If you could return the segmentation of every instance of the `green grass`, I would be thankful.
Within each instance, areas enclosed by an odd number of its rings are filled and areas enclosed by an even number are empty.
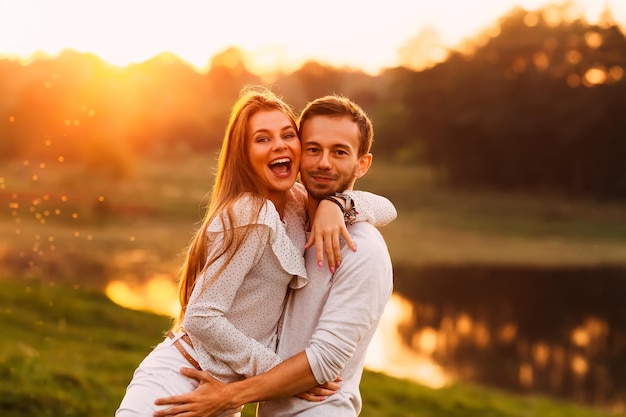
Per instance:
[[[103,416],[112,414],[135,367],[152,346],[160,341],[160,332],[169,325],[170,318],[124,309],[112,303],[103,293],[72,287],[58,286],[35,280],[2,279],[0,283],[0,327],[5,337],[0,349],[0,413],[3,417],[34,416]]]
[[[162,332],[171,323],[168,317],[124,309],[112,303],[102,293],[77,286],[67,286],[34,279],[4,279],[0,280],[0,324],[5,340],[0,345],[0,415],[5,417],[44,416],[84,416],[97,417],[112,416],[124,393],[125,388],[136,366],[153,346],[161,340]],[[582,417],[606,417],[619,414],[596,410],[541,397],[515,395],[497,390],[465,384],[457,384],[437,390],[372,372],[366,371],[363,378],[362,387],[364,404],[363,417],[424,416],[510,417],[553,416]],[[244,417],[253,417],[253,407],[249,406],[244,410]]]

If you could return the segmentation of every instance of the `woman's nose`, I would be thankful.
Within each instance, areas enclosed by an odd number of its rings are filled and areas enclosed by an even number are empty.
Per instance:
[[[278,137],[274,142],[274,148],[277,149],[283,149],[287,146],[285,142],[282,138]]]

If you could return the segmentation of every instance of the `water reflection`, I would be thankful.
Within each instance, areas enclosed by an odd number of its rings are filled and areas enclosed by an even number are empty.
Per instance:
[[[589,404],[608,406],[617,411],[623,411],[626,397],[626,316],[623,312],[622,294],[626,293],[626,269],[612,268],[546,270],[516,267],[434,267],[415,269],[395,268],[395,291],[387,307],[366,359],[366,368],[436,388],[444,386],[454,380],[472,381],[521,392],[541,393]],[[144,285],[130,285],[124,281],[110,282],[107,292],[112,300],[127,307],[154,311],[174,317],[178,314],[177,291],[170,276],[155,276]]]
[[[173,318],[178,316],[180,309],[177,294],[177,288],[170,276],[164,274],[155,276],[144,283],[132,283],[134,280],[116,280],[109,282],[105,290],[107,296],[114,302],[124,307],[137,310],[150,311],[159,314],[171,316]]]
[[[435,335],[423,335],[420,345],[427,353],[416,352],[402,343],[402,337],[398,329],[409,324],[412,316],[412,307],[409,301],[394,293],[387,307],[378,330],[372,341],[366,360],[366,368],[385,373],[394,377],[408,379],[435,388],[443,387],[451,379],[443,370],[441,366],[436,364],[428,353],[428,344],[432,345],[435,341]],[[177,295],[177,289],[171,277],[167,275],[158,275],[143,283],[135,283],[135,277],[110,281],[105,290],[108,297],[116,303],[127,308],[148,311],[173,317],[177,317],[179,313],[179,305]]]
[[[449,382],[451,377],[445,372],[442,367],[434,362],[431,356],[436,347],[437,339],[434,329],[424,329],[417,335],[416,342],[420,349],[414,349],[412,345],[403,344],[401,333],[397,330],[410,324],[413,312],[413,307],[410,302],[397,294],[393,294],[389,303],[386,308],[378,329],[369,347],[365,363],[366,368],[399,378],[408,379],[435,388],[441,388]]]
[[[409,269],[396,268],[396,292],[403,295],[413,307],[413,315],[400,329],[403,344],[418,353],[427,354],[449,374],[461,380],[478,382],[523,392],[537,392],[571,399],[577,402],[611,407],[620,412],[626,402],[626,369],[623,358],[626,353],[626,317],[623,313],[622,295],[626,290],[626,269],[615,267],[546,269],[478,265],[413,268]]]

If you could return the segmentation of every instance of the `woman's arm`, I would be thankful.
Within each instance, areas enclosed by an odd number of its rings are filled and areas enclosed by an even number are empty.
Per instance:
[[[242,301],[238,292],[249,272],[259,260],[269,242],[269,230],[267,226],[255,225],[236,249],[232,248],[209,266],[197,283],[188,304],[183,324],[185,328],[190,334],[201,359],[203,352],[211,358],[211,366],[217,366],[220,374],[229,374],[234,372],[240,375],[250,376],[268,369],[280,362],[280,358],[270,349],[240,331],[226,316],[234,304]],[[280,304],[282,299],[275,302]]]
[[[350,190],[335,196],[330,196],[333,201],[324,200],[320,201],[315,217],[311,226],[311,233],[306,244],[305,250],[315,245],[318,266],[322,267],[325,252],[331,274],[334,273],[336,268],[340,266],[342,262],[340,237],[344,238],[349,247],[354,251],[357,249],[348,231],[346,223],[351,224],[355,222],[365,221],[377,226],[383,226],[394,220],[398,216],[394,205],[385,197],[365,191],[354,191]]]
[[[375,226],[379,227],[387,225],[397,217],[397,212],[395,207],[391,201],[385,197],[365,191],[360,191],[351,190],[343,192],[352,199],[353,206],[356,211],[356,222],[365,221],[370,223]]]

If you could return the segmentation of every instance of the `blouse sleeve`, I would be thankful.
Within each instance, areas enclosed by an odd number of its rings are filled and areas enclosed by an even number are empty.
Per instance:
[[[193,337],[194,346],[199,342],[202,346],[202,350],[209,353],[213,358],[231,368],[235,373],[249,377],[266,371],[280,362],[278,354],[241,332],[227,319],[226,315],[234,301],[238,290],[247,274],[258,261],[268,243],[270,232],[265,225],[254,225],[252,230],[237,249],[231,249],[210,265],[196,285],[190,298],[185,316],[184,325]],[[221,267],[225,267],[218,277],[213,279]],[[220,234],[212,238],[219,239],[224,235]]]
[[[352,198],[354,206],[357,212],[356,221],[364,221],[378,227],[387,225],[397,217],[397,212],[393,203],[385,197],[368,192],[351,190],[343,192]]]

